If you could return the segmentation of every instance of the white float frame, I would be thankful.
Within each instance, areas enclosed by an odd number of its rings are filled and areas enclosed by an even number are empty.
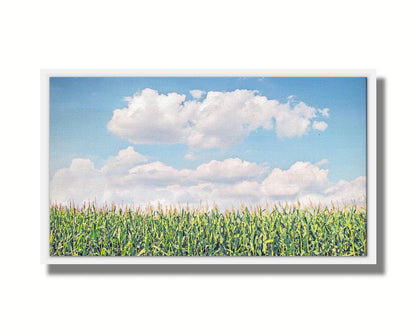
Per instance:
[[[202,264],[245,265],[250,264],[271,265],[340,264],[348,264],[373,265],[377,264],[377,175],[376,154],[377,143],[376,74],[375,70],[159,70],[70,70],[54,69],[52,70],[41,70],[41,163],[40,224],[40,251],[42,264],[153,264],[157,265],[184,264],[198,265]],[[367,240],[367,256],[353,257],[325,257],[321,256],[277,257],[260,256],[256,257],[181,257],[177,256],[167,257],[101,257],[97,256],[93,257],[49,256],[49,81],[49,77],[367,77],[367,215],[368,219]]]

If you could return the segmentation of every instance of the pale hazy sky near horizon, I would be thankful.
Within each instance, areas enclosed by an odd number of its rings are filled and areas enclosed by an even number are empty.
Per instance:
[[[209,77],[178,78],[92,77],[50,78],[50,197],[53,202],[96,200],[100,202],[167,203],[213,201],[225,205],[247,202],[310,200],[316,201],[361,199],[365,196],[366,167],[366,78],[333,78]]]

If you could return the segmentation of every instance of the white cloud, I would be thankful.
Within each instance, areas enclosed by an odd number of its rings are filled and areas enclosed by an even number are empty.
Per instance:
[[[232,183],[255,179],[267,172],[269,168],[268,167],[245,161],[238,158],[231,158],[223,161],[218,161],[214,160],[202,165],[198,166],[195,171],[189,172],[190,178],[199,182],[219,183]]]
[[[139,93],[128,99],[128,107],[123,109],[117,109],[113,111],[113,117],[107,125],[109,131],[126,139],[134,143],[141,144],[151,144],[153,143],[166,144],[180,143],[185,141],[186,137],[185,129],[189,116],[183,112],[183,106],[186,96],[175,93],[171,93],[166,95],[159,95],[157,91],[150,89],[146,89]]]
[[[194,152],[191,152],[187,153],[184,157],[184,159],[189,160],[195,160],[199,157],[195,156]]]
[[[133,166],[148,161],[147,157],[135,152],[133,147],[129,146],[128,148],[119,151],[118,156],[114,157],[111,157],[107,163],[101,170],[105,173],[121,173]]]
[[[329,109],[327,108],[323,108],[325,109],[318,109],[318,111],[321,115],[325,117],[329,117]]]
[[[329,160],[325,158],[320,161],[314,164],[317,166],[318,166],[318,167],[326,164],[329,163]]]
[[[366,177],[359,177],[354,180],[350,182],[343,180],[340,181],[333,186],[329,187],[324,191],[325,195],[335,201],[339,201],[341,202],[350,200],[351,197],[357,200],[364,200],[366,195]]]
[[[243,161],[238,158],[232,158],[222,161],[213,160],[208,163],[202,164],[195,169],[186,169],[178,170],[161,162],[156,162],[136,166],[128,171],[128,175],[123,178],[123,181],[131,184],[136,183],[155,185],[191,184],[204,183],[234,183],[240,181],[256,179],[268,171],[268,167],[245,161]]]
[[[264,192],[267,196],[276,197],[300,195],[305,192],[321,191],[324,186],[328,184],[328,170],[320,169],[319,167],[308,162],[295,162],[288,170],[274,169],[267,178],[263,181],[262,186]]]
[[[52,202],[65,203],[72,201],[80,205],[85,201],[97,201],[98,205],[107,202],[144,204],[166,204],[189,203],[197,206],[201,202],[216,203],[223,207],[239,206],[240,202],[250,204],[279,201],[293,201],[299,199],[306,203],[310,200],[326,204],[332,201],[364,200],[367,180],[363,176],[351,181],[340,181],[332,184],[328,179],[328,171],[320,167],[326,160],[314,164],[307,162],[296,162],[287,170],[276,168],[271,170],[266,166],[235,158],[201,164],[195,169],[177,169],[159,161],[150,163],[140,164],[146,161],[130,147],[119,152],[118,156],[110,158],[105,166],[99,170],[90,159],[74,159],[69,167],[57,171],[50,184],[50,198]],[[132,160],[136,160],[132,166]]]
[[[310,119],[316,117],[316,109],[308,106],[305,103],[301,102],[292,107],[290,103],[284,104],[279,106],[278,111],[274,116],[276,120],[276,131],[278,136],[282,138],[287,137],[291,138],[297,136],[299,137],[305,134],[311,122]]]
[[[50,184],[50,199],[55,202],[62,203],[68,203],[72,201],[79,204],[86,200],[92,201],[96,198],[102,195],[105,190],[106,182],[101,171],[95,168],[94,163],[88,159],[73,159],[70,167],[61,169],[56,172]]]
[[[195,99],[200,99],[204,94],[205,96],[206,92],[201,90],[191,90],[190,93]]]
[[[322,121],[314,121],[312,127],[317,130],[321,131],[325,131],[328,126],[326,122]]]
[[[168,166],[159,161],[148,164],[139,165],[129,170],[127,175],[123,178],[123,182],[134,185],[141,184],[153,186],[157,186],[168,185],[177,183],[181,176],[178,170],[170,166]]]
[[[186,101],[186,96],[174,92],[164,95],[152,89],[145,89],[127,100],[129,105],[125,108],[114,110],[112,120],[106,125],[109,131],[136,144],[187,144],[192,151],[215,148],[225,149],[242,141],[252,132],[260,128],[271,130],[275,129],[278,137],[292,137],[304,135],[310,127],[311,119],[315,118],[320,114],[318,110],[301,102],[290,101],[282,105],[276,100],[271,100],[251,90],[237,90],[230,92],[209,91],[203,99]],[[195,97],[201,94],[191,91]]]

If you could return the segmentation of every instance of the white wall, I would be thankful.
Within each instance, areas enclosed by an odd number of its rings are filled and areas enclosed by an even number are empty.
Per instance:
[[[415,273],[415,186],[414,165],[416,110],[413,104],[416,71],[415,24],[411,1],[286,1],[280,5],[275,1],[144,1],[71,1],[66,3],[38,0],[0,3],[1,85],[1,212],[0,244],[2,257],[0,326],[4,332],[121,332],[133,331],[214,332],[259,332],[270,330],[285,332],[409,332],[414,325]],[[207,268],[143,267],[123,269],[119,275],[115,269],[49,269],[39,264],[39,150],[39,72],[41,68],[235,68],[318,69],[376,68],[385,85],[385,128],[382,132],[385,143],[382,167],[385,172],[385,262],[382,268],[362,270],[355,268],[264,268],[257,274],[256,268]]]

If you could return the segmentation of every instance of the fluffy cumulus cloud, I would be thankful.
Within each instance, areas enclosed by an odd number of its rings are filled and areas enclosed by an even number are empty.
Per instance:
[[[319,167],[308,162],[296,162],[287,170],[282,170],[278,168],[274,169],[266,179],[262,183],[264,193],[269,197],[283,198],[292,196],[301,195],[305,193],[321,192],[328,184],[328,170],[320,169]]]
[[[192,96],[193,97],[197,99],[199,99],[207,92],[200,90],[191,90],[190,93]]]
[[[313,164],[309,162],[296,162],[289,169],[270,168],[264,165],[233,158],[201,164],[196,169],[177,169],[159,161],[149,163],[144,156],[134,151],[130,146],[112,158],[101,168],[97,168],[90,159],[73,159],[69,167],[57,171],[50,184],[50,198],[52,202],[66,204],[73,202],[80,204],[86,201],[95,201],[99,204],[110,203],[133,203],[142,205],[159,203],[166,204],[188,203],[196,205],[207,202],[211,204],[215,202],[222,207],[238,206],[242,202],[249,204],[280,201],[294,201],[298,199],[306,203],[310,201],[327,204],[332,200],[342,202],[354,200],[364,201],[366,191],[366,177],[359,177],[352,181],[340,181],[332,184],[328,179],[328,170],[323,168],[327,160]]]
[[[81,203],[86,200],[93,200],[97,198],[100,200],[105,191],[106,186],[105,175],[101,170],[96,169],[93,162],[88,159],[73,159],[71,165],[67,168],[61,169],[56,172],[50,185],[50,196],[51,200],[60,203],[66,203],[73,201],[77,203]]]
[[[323,108],[325,109],[318,109],[318,111],[321,115],[325,117],[329,117],[329,109],[327,108]]]
[[[342,201],[346,200],[350,197],[357,198],[366,194],[366,177],[359,177],[354,180],[350,182],[343,180],[340,181],[325,190],[324,193],[327,197],[330,197],[337,201]]]
[[[133,147],[129,146],[128,148],[120,151],[116,157],[111,157],[108,162],[103,168],[102,171],[107,174],[112,173],[120,173],[124,172],[134,165],[139,164],[148,160],[147,157],[135,152]]]
[[[198,182],[219,183],[232,183],[241,182],[245,180],[254,180],[268,171],[268,167],[245,161],[238,158],[231,158],[223,161],[218,161],[214,160],[202,165],[198,166],[195,171],[190,171],[189,178]]]
[[[250,133],[259,129],[274,130],[279,138],[302,136],[310,129],[322,130],[323,125],[311,126],[312,119],[323,116],[328,116],[328,109],[321,110],[291,99],[286,103],[280,103],[276,100],[270,99],[251,90],[237,90],[229,92],[210,91],[206,93],[197,89],[190,92],[194,99],[186,101],[186,96],[173,92],[165,95],[151,89],[144,90],[127,99],[128,107],[114,110],[112,118],[107,125],[109,131],[136,144],[185,144],[193,151],[215,148],[225,149],[243,141]]]
[[[322,121],[314,121],[312,127],[317,130],[321,131],[325,131],[328,126],[326,122]]]

